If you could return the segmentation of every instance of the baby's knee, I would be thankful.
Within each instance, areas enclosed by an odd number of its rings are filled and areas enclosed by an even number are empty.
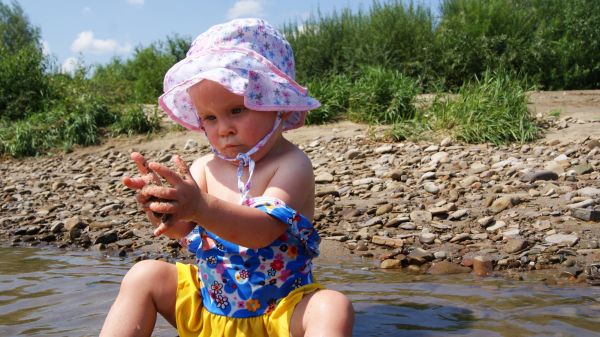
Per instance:
[[[163,276],[163,270],[162,272],[164,262],[153,260],[145,260],[137,263],[127,272],[122,281],[121,286],[122,289],[131,287],[139,289],[147,285],[157,284]]]
[[[334,290],[324,289],[326,290],[319,290],[311,300],[312,303],[314,300],[313,307],[322,315],[329,316],[333,315],[344,320],[349,319],[354,317],[354,310],[352,304],[346,295]]]

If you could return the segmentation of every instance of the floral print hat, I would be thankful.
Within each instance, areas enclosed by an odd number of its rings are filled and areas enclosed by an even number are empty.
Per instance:
[[[260,19],[239,19],[213,26],[194,40],[185,58],[169,69],[164,79],[164,94],[159,97],[159,103],[166,113],[176,122],[191,130],[204,130],[187,90],[193,85],[205,79],[219,83],[231,92],[244,97],[244,104],[247,108],[258,111],[278,111],[277,117],[271,131],[266,135],[248,152],[239,154],[234,158],[225,157],[212,147],[213,152],[221,159],[238,162],[237,179],[242,202],[244,202],[251,186],[251,180],[255,164],[250,156],[263,146],[281,123],[283,131],[297,128],[303,125],[307,112],[320,106],[318,101],[308,96],[307,89],[295,82],[295,65],[292,50],[286,39],[268,23]],[[242,182],[243,170],[247,166],[249,171],[247,182]],[[282,112],[290,112],[285,119],[282,119]]]
[[[168,115],[178,123],[191,130],[202,130],[202,123],[198,116],[186,90],[201,80],[207,79],[221,84],[232,93],[244,96],[244,105],[248,108],[259,111],[281,111],[292,112],[283,122],[283,131],[297,128],[303,125],[307,111],[320,107],[320,103],[307,95],[307,90],[295,82],[295,67],[292,49],[283,36],[268,23],[260,19],[237,19],[226,23],[213,26],[194,40],[185,58],[169,69],[164,79],[164,94],[160,96],[159,103]]]

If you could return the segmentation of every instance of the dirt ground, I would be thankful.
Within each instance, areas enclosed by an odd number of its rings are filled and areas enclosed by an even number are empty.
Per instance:
[[[555,124],[563,126],[549,128],[544,131],[543,137],[539,142],[559,140],[564,143],[572,141],[581,141],[587,138],[600,139],[600,90],[579,90],[577,91],[543,91],[531,92],[529,98],[529,109],[536,118],[546,120],[555,120]],[[195,132],[187,131],[176,131],[162,134],[149,139],[143,136],[125,137],[109,140],[103,145],[78,150],[78,151],[92,153],[110,148],[122,150],[151,151],[170,148],[181,149],[189,139],[195,140],[200,144],[207,144],[204,136]],[[307,126],[285,133],[292,142],[299,143],[304,143],[328,133],[340,136],[369,135],[377,135],[380,130],[368,126],[346,121],[317,126]]]

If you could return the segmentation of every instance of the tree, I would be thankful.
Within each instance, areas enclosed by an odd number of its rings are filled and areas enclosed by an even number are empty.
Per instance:
[[[46,62],[40,46],[40,33],[38,28],[32,26],[18,3],[14,2],[10,6],[0,2],[0,118],[13,120],[22,118],[33,112],[37,112],[42,108],[44,99],[47,94],[48,85],[45,74]]]

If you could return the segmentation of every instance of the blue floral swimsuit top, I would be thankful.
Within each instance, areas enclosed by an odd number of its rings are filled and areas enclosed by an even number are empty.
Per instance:
[[[288,230],[268,246],[260,249],[249,249],[222,239],[198,225],[181,243],[191,252],[195,253],[198,266],[198,276],[201,281],[201,293],[204,307],[213,314],[238,318],[254,317],[268,313],[275,308],[276,304],[294,289],[313,283],[312,268],[312,259],[319,254],[320,237],[309,220],[277,199],[268,197],[259,197],[246,200],[243,204],[250,207],[254,207],[287,224]]]

